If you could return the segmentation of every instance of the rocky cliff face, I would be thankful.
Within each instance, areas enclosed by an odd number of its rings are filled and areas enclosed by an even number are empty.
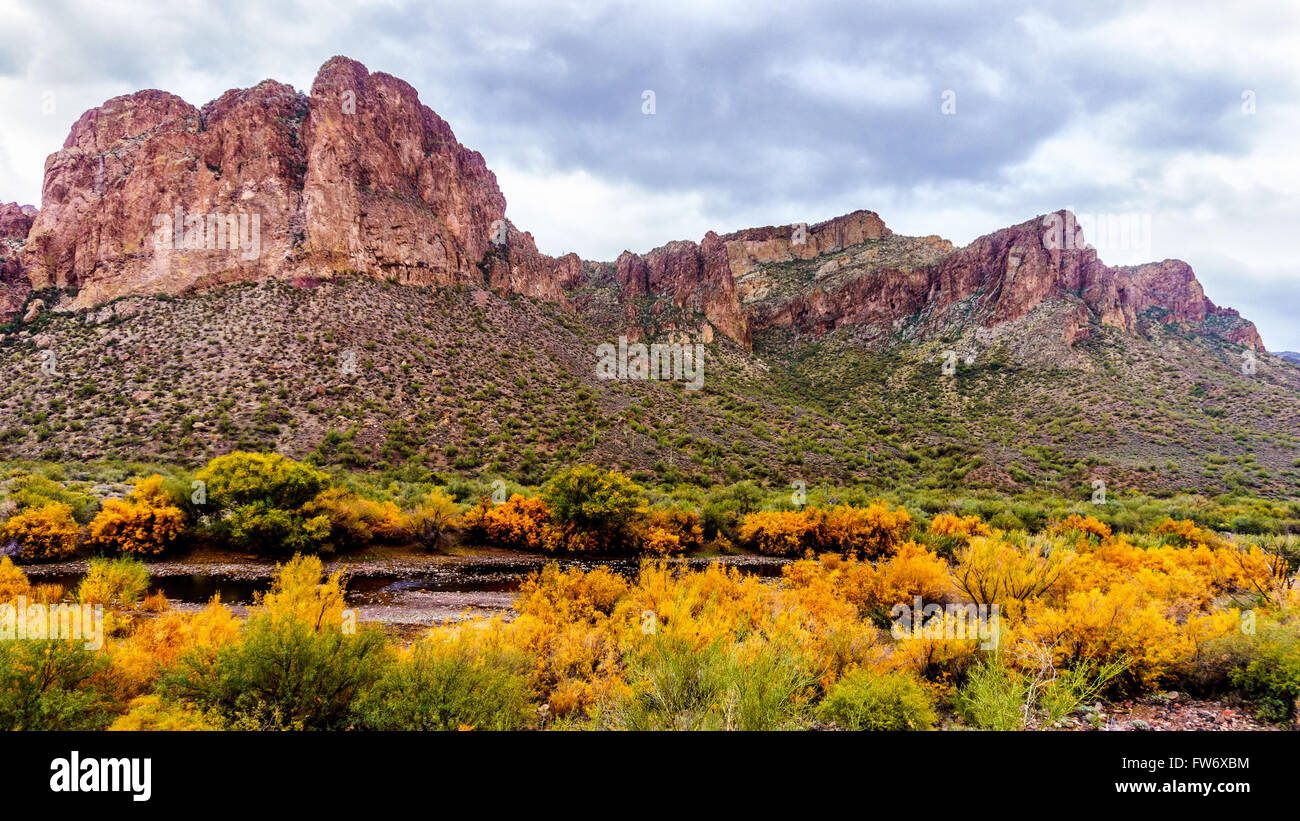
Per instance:
[[[748,296],[752,330],[779,325],[819,334],[844,324],[872,325],[891,330],[903,321],[920,316],[920,325],[936,328],[954,320],[990,327],[1022,319],[1045,301],[1073,302],[1075,307],[1061,333],[1067,344],[1087,336],[1092,322],[1138,333],[1145,314],[1154,308],[1159,321],[1192,324],[1242,345],[1264,348],[1254,325],[1240,318],[1236,311],[1215,306],[1207,297],[1188,264],[1175,260],[1117,269],[1103,264],[1078,229],[1073,214],[1062,210],[983,236],[959,250],[939,238],[899,238],[882,226],[859,239],[861,246],[823,261],[817,257],[803,271],[804,287],[773,299],[770,294],[774,284],[769,268],[742,261],[742,292]],[[818,256],[842,250],[831,245]]]
[[[37,212],[33,206],[14,203],[0,203],[0,321],[4,321],[19,311],[30,288],[29,282],[23,274],[21,254]]]
[[[76,289],[71,307],[87,307],[130,294],[179,293],[229,282],[355,272],[416,285],[466,283],[568,304],[591,270],[603,270],[616,285],[622,320],[631,328],[643,321],[646,302],[657,312],[669,305],[707,320],[698,326],[707,337],[715,329],[747,348],[755,333],[774,326],[817,335],[849,323],[884,334],[910,321],[937,327],[957,316],[987,327],[1020,319],[1048,299],[1077,303],[1061,336],[1072,344],[1095,322],[1136,332],[1152,307],[1164,320],[1206,325],[1237,343],[1262,347],[1253,325],[1208,301],[1187,264],[1172,260],[1129,268],[1109,268],[1084,244],[1071,214],[1059,212],[989,234],[958,250],[939,237],[898,237],[871,211],[858,211],[815,225],[770,226],[670,243],[641,255],[626,251],[612,264],[585,263],[572,253],[556,260],[538,252],[533,237],[505,219],[506,200],[480,154],[459,144],[447,123],[424,104],[409,83],[337,56],[322,65],[308,96],[270,79],[250,89],[229,91],[200,109],[157,89],[118,97],[84,114],[46,165],[41,210],[0,207],[0,294],[0,316],[10,318],[20,309],[28,288]]]
[[[47,160],[42,211],[31,228],[23,260],[33,287],[78,288],[75,306],[85,307],[131,293],[177,293],[227,282],[355,271],[417,284],[490,283],[557,300],[576,269],[576,259],[553,260],[538,253],[530,235],[517,231],[504,218],[505,201],[481,155],[460,145],[445,122],[422,104],[410,84],[345,58],[333,58],[321,68],[309,97],[275,81],[229,92],[200,109],[161,91],[144,91],[111,100],[79,118],[61,150]]]

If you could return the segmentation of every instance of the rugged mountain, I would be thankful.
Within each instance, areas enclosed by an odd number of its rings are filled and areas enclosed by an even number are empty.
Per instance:
[[[234,448],[267,448],[352,466],[413,460],[436,470],[503,473],[532,481],[551,465],[581,458],[664,478],[864,481],[890,485],[1089,488],[1091,478],[1148,490],[1244,487],[1283,495],[1299,488],[1300,369],[1265,353],[1253,324],[1209,301],[1189,266],[1175,259],[1124,268],[1102,264],[1067,211],[1046,214],[956,247],[944,239],[895,235],[873,211],[858,211],[817,224],[770,226],[682,241],[602,262],[547,256],[505,217],[506,201],[480,154],[463,146],[407,83],[342,57],[325,63],[307,96],[274,81],[227,93],[200,109],[159,90],[126,95],[84,114],[47,164],[41,209],[0,205],[0,365],[0,458],[161,458],[194,463]],[[597,347],[620,337],[707,345],[705,389],[691,392],[672,382],[596,379]]]
[[[595,349],[615,331],[557,303],[470,286],[413,286],[349,274],[328,280],[276,280],[222,286],[184,297],[136,296],[82,313],[46,312],[0,344],[0,458],[164,460],[194,464],[233,449],[270,449],[331,464],[366,467],[412,462],[445,473],[503,475],[536,482],[553,466],[580,459],[627,470],[645,479],[732,480],[747,477],[782,486],[794,479],[945,488],[1053,489],[1088,496],[1091,479],[1103,478],[1112,490],[1246,489],[1279,495],[1300,492],[1300,368],[1261,353],[1253,373],[1242,372],[1241,346],[1177,323],[1154,322],[1142,335],[1103,325],[1071,348],[1073,359],[1043,354],[1043,342],[1057,315],[1037,310],[978,339],[901,339],[885,348],[847,324],[816,337],[774,326],[756,334],[752,353],[720,337],[706,348],[703,390],[692,391],[673,381],[598,380]],[[962,353],[950,375],[943,370],[943,351],[951,346]],[[966,341],[978,346],[968,362]]]
[[[572,254],[553,260],[505,218],[506,202],[482,156],[458,143],[451,130],[404,81],[339,56],[322,65],[308,96],[270,79],[251,89],[232,90],[200,109],[156,89],[116,98],[81,116],[60,150],[46,161],[43,208],[23,237],[19,218],[7,221],[11,236],[24,239],[20,263],[32,288],[63,290],[62,309],[87,308],[126,295],[187,292],[228,282],[334,276],[348,271],[419,285],[475,284],[581,307],[584,287],[612,285],[616,307],[602,315],[637,336],[676,331],[711,340],[714,329],[748,349],[755,333],[774,326],[817,335],[847,324],[861,327],[863,335],[887,339],[904,324],[921,333],[958,323],[987,329],[1022,318],[1046,302],[1061,303],[1059,335],[1068,344],[1087,336],[1095,324],[1139,332],[1146,312],[1158,310],[1161,321],[1189,323],[1249,347],[1263,347],[1253,325],[1208,301],[1188,265],[1175,260],[1127,268],[1106,267],[1085,243],[1071,213],[1059,212],[985,235],[960,250],[938,237],[899,237],[874,213],[862,210],[815,225],[772,226],[666,244],[642,255],[626,251],[613,263],[585,263]],[[0,309],[12,318],[21,286],[12,253],[5,268],[10,290]]]
[[[33,206],[14,203],[0,204],[0,320],[9,319],[20,312],[29,288],[28,281],[23,272],[21,253],[37,212]]]
[[[560,283],[575,276],[577,258],[555,261],[538,254],[530,236],[514,229],[504,218],[505,201],[481,155],[460,145],[445,122],[423,104],[410,84],[345,58],[333,58],[321,68],[309,97],[271,80],[250,89],[230,91],[199,109],[168,93],[151,90],[115,98],[83,115],[74,125],[62,149],[47,160],[41,210],[27,236],[23,259],[32,287],[76,290],[69,307],[85,308],[129,294],[185,292],[227,282],[333,274],[351,270],[419,285],[490,281],[549,298],[561,299]],[[488,254],[495,238],[505,250]]]

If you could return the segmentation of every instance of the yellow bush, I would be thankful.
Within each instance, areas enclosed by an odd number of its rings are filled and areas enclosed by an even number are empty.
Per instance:
[[[116,605],[127,608],[134,608],[146,592],[150,577],[149,569],[140,560],[125,556],[113,560],[98,558],[92,559],[76,591],[78,600],[84,604]]]
[[[220,729],[219,723],[206,718],[197,710],[180,704],[165,702],[157,695],[145,695],[132,699],[126,713],[118,717],[108,729],[112,731],[210,731]]]
[[[444,534],[455,525],[459,517],[459,507],[451,496],[439,489],[435,489],[421,499],[408,517],[408,528],[413,538],[419,543],[427,547],[435,547],[442,539]]]
[[[1014,629],[1015,641],[1049,647],[1056,662],[1068,665],[1082,661],[1109,661],[1124,658],[1130,662],[1126,678],[1146,691],[1157,687],[1173,665],[1189,657],[1195,647],[1191,636],[1166,614],[1161,604],[1145,597],[1137,585],[1124,583],[1103,591],[1094,590],[1071,593],[1060,607],[1030,602],[1023,623]]]
[[[37,584],[32,589],[29,594],[30,601],[46,604],[55,604],[62,601],[66,592],[63,586],[59,584]]]
[[[912,523],[910,515],[901,505],[892,511],[884,501],[875,501],[865,508],[843,505],[819,513],[818,537],[822,548],[850,555],[861,555],[870,559],[891,555],[904,541],[911,529]]]
[[[166,612],[170,606],[165,594],[160,590],[156,590],[154,593],[147,595],[141,600],[141,609],[147,612],[155,612],[159,613]]]
[[[278,567],[270,591],[256,595],[255,611],[277,620],[294,620],[310,625],[314,630],[341,629],[345,604],[345,580],[342,572],[335,572],[326,579],[321,559],[316,556],[295,555],[290,561]]]
[[[503,547],[533,551],[545,549],[556,549],[557,543],[546,538],[551,515],[545,502],[538,498],[525,497],[520,494],[513,494],[506,502],[496,505],[484,498],[465,516],[465,524],[492,544]]]
[[[10,603],[19,596],[29,596],[31,592],[31,586],[28,579],[21,569],[16,566],[9,557],[0,557],[0,604]]]
[[[176,504],[175,500],[165,487],[163,477],[157,474],[137,479],[134,483],[129,497],[134,501],[157,508],[172,507]]]
[[[108,499],[88,527],[88,543],[103,550],[130,555],[147,556],[159,555],[172,545],[184,530],[184,513],[178,508],[164,501],[170,501],[158,484],[162,480],[157,476],[149,478],[159,481],[141,480],[129,500]]]
[[[913,541],[907,541],[892,557],[877,564],[871,581],[869,602],[873,611],[887,613],[896,604],[910,604],[918,597],[927,603],[946,601],[951,587],[947,563],[941,558]]]
[[[238,638],[241,623],[228,608],[215,599],[197,613],[168,611],[155,618],[142,619],[130,636],[113,646],[110,655],[114,671],[113,679],[123,697],[127,698],[150,690],[162,674],[186,653],[193,650],[211,658],[218,648]]]
[[[885,668],[910,672],[933,682],[937,695],[950,695],[963,674],[975,660],[982,649],[978,626],[973,626],[970,618],[945,609],[922,623],[912,621],[900,626],[901,634],[885,661]],[[989,641],[1000,641],[1000,637]]]
[[[738,535],[742,543],[763,553],[775,555],[797,555],[814,547],[818,524],[806,511],[760,511],[746,515],[739,529]]]
[[[80,529],[72,517],[72,508],[64,503],[53,502],[38,508],[28,508],[9,519],[0,529],[0,540],[17,542],[20,556],[25,559],[42,560],[64,559],[71,555],[75,549]]]
[[[988,605],[997,604],[1014,616],[1019,605],[1049,592],[1060,583],[1067,567],[1075,557],[1073,552],[1064,550],[1060,544],[1038,537],[1025,539],[1017,545],[996,534],[971,538],[967,547],[960,552],[958,562],[953,572],[955,585],[974,603]]]

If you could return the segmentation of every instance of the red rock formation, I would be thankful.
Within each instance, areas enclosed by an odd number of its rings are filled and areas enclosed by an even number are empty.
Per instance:
[[[589,267],[572,254],[556,259],[540,254],[532,237],[505,219],[506,202],[482,156],[458,143],[448,124],[425,105],[407,82],[338,56],[321,66],[309,97],[273,80],[224,94],[199,110],[174,95],[152,89],[116,98],[80,117],[61,150],[47,160],[40,214],[0,210],[0,230],[25,236],[0,263],[0,314],[16,311],[28,287],[78,288],[75,304],[81,308],[129,294],[185,291],[223,283],[277,277],[306,281],[350,271],[416,284],[466,283],[567,303]],[[1208,301],[1188,266],[1175,260],[1116,270],[1103,265],[1084,244],[1071,214],[1059,212],[989,234],[958,250],[939,238],[897,238],[874,212],[858,211],[814,225],[769,226],[667,244],[642,255],[625,252],[608,269],[618,286],[623,320],[635,331],[647,299],[655,317],[672,305],[707,318],[703,333],[716,329],[747,348],[754,332],[774,325],[817,334],[848,323],[890,329],[911,316],[937,327],[956,306],[975,306],[961,318],[990,326],[1022,318],[1045,300],[1074,300],[1086,307],[1061,334],[1069,342],[1086,335],[1091,320],[1133,331],[1146,311],[1160,307],[1163,321],[1206,324],[1233,341],[1261,347],[1254,327]],[[821,260],[806,280],[774,289],[765,266]]]
[[[9,204],[0,203],[0,240],[25,240],[38,211],[33,205],[21,205],[14,202]]]
[[[112,100],[78,119],[62,149],[47,160],[42,212],[33,226],[24,257],[33,286],[79,287],[76,305],[88,306],[130,293],[179,292],[226,282],[355,271],[417,284],[485,283],[483,261],[494,251],[487,273],[494,284],[542,298],[563,299],[563,289],[577,280],[577,259],[554,260],[538,253],[531,237],[514,229],[504,218],[505,200],[480,155],[459,145],[447,124],[421,103],[410,84],[338,56],[321,67],[310,98],[274,81],[226,93],[200,110],[166,92],[145,91]],[[493,247],[498,230],[507,241]]]
[[[1202,323],[1211,318],[1226,319],[1224,335],[1233,342],[1261,350],[1265,348],[1254,324],[1240,319],[1240,314],[1234,309],[1218,307],[1206,297],[1190,266],[1181,260],[1167,260],[1114,269],[1116,287],[1121,308],[1126,318],[1125,328],[1135,329],[1137,316],[1150,309],[1161,309],[1163,322]]]
[[[955,304],[974,300],[974,319],[985,328],[1020,319],[1046,300],[1072,300],[1081,303],[1061,333],[1067,344],[1088,336],[1089,314],[1102,324],[1136,332],[1142,313],[1157,308],[1161,321],[1203,325],[1209,316],[1229,320],[1203,328],[1243,345],[1264,348],[1255,328],[1230,309],[1219,308],[1206,298],[1189,265],[1175,259],[1122,269],[1104,265],[1079,231],[1072,213],[1061,211],[986,235],[930,264],[916,267],[873,269],[829,292],[818,287],[778,304],[757,306],[751,323],[756,330],[772,326],[791,327],[802,332],[821,333],[844,324],[890,324],[923,311],[931,324],[941,324]],[[888,235],[888,228],[867,239]]]
[[[180,292],[192,288],[279,274],[293,245],[292,218],[299,210],[302,164],[295,131],[305,109],[305,98],[287,86],[269,81],[249,90],[229,92],[200,111],[174,95],[152,90],[120,97],[84,114],[74,126],[61,151],[47,159],[41,211],[32,228],[23,256],[33,287],[78,287],[77,306],[88,306],[130,293]]]
[[[0,322],[7,322],[18,313],[30,288],[29,282],[23,274],[21,253],[38,210],[29,204],[21,206],[16,203],[0,204]]]

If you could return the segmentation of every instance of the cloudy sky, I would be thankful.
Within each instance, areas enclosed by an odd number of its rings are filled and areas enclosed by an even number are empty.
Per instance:
[[[859,208],[874,210],[900,234],[939,234],[961,245],[984,233],[1066,206],[1107,226],[1132,225],[1133,234],[1097,237],[1100,257],[1112,265],[1175,257],[1191,262],[1211,298],[1257,321],[1268,348],[1300,350],[1300,267],[1294,245],[1300,234],[1300,5],[1282,2],[1006,4],[991,2],[915,4],[668,1],[626,3],[362,2],[243,0],[152,4],[114,0],[0,0],[0,198],[39,205],[42,165],[83,110],[142,87],[167,89],[196,104],[270,77],[308,91],[318,66],[341,53],[407,80],[498,175],[512,221],[533,233],[542,251],[602,259],[717,230],[824,219]]]

